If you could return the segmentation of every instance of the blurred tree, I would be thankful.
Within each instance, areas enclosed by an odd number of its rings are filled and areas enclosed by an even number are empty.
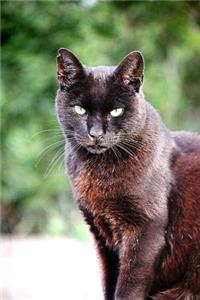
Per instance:
[[[84,64],[117,64],[130,51],[137,48],[144,53],[146,63],[145,90],[147,97],[160,112],[163,118],[169,127],[175,129],[200,130],[200,9],[200,1],[169,2],[147,1],[136,2],[130,1],[96,2],[87,0],[70,2],[50,1],[2,1],[2,75],[3,87],[1,108],[2,112],[2,198],[2,232],[7,233],[47,233],[51,234],[58,233],[72,234],[80,238],[84,238],[85,234],[79,213],[75,210],[69,185],[66,183],[63,168],[57,168],[63,160],[63,139],[57,124],[54,106],[54,98],[57,87],[56,79],[55,58],[58,48],[63,47],[69,48],[77,54]]]

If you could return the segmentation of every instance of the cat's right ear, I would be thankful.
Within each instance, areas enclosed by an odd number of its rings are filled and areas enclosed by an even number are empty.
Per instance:
[[[82,65],[72,52],[64,48],[62,48],[58,50],[57,63],[57,77],[61,87],[70,88],[70,87],[78,82],[80,78],[84,77],[84,70]]]

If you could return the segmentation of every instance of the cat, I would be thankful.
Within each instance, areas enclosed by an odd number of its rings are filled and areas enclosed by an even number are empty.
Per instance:
[[[65,150],[65,164],[73,189],[76,201],[94,237],[101,268],[105,300],[144,300],[148,299],[165,300],[200,300],[200,136],[194,133],[180,132],[172,132],[166,128],[156,110],[145,100],[142,89],[144,73],[144,60],[142,54],[138,51],[134,51],[129,54],[115,67],[87,67],[81,64],[77,57],[67,49],[61,48],[57,57],[57,72],[59,87],[56,98],[56,109],[58,120],[63,132],[66,141]]]

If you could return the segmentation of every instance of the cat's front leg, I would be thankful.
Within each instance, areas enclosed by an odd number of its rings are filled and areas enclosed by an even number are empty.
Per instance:
[[[145,229],[141,229],[129,228],[125,233],[122,242],[122,247],[120,253],[120,267],[116,290],[115,295],[115,300],[143,300],[147,297],[149,288],[154,277],[154,268],[155,260],[160,251],[159,251],[164,244],[164,228],[159,224],[153,223],[148,225]]]
[[[125,232],[123,239],[120,254],[120,267],[115,296],[115,300],[144,300],[145,294],[145,284],[141,280],[139,273],[136,277],[136,273],[138,261],[137,257],[139,249],[139,239],[140,233],[130,229],[130,231]]]
[[[90,228],[90,230],[93,235],[93,236],[95,243],[101,269],[102,279],[104,294],[104,299],[107,300],[114,300],[114,296],[115,292],[119,266],[119,259],[118,254],[115,250],[110,247],[107,246],[105,239],[100,233],[98,228],[95,224],[93,216],[88,210],[83,207],[81,207],[85,219]]]
[[[119,259],[117,253],[106,246],[103,240],[99,239],[99,237],[95,236],[96,243],[97,247],[98,255],[99,256],[101,269],[103,286],[104,292],[104,299],[107,300],[115,300],[114,296],[115,292],[117,279],[118,275]]]

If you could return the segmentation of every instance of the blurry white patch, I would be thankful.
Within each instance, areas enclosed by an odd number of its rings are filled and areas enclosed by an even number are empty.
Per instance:
[[[103,300],[102,290],[100,280],[100,271],[98,265],[94,246],[92,242],[86,243],[61,237],[55,238],[41,238],[5,238],[1,239],[0,256],[1,269],[0,270],[0,298],[6,300],[45,300],[43,299],[53,300],[57,299],[62,300],[66,299],[81,300],[91,300],[95,299],[99,300]]]

